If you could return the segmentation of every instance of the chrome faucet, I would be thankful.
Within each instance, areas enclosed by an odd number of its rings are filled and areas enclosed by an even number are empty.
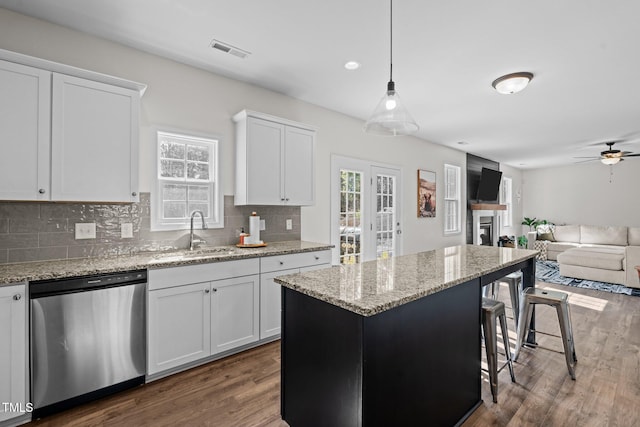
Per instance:
[[[207,229],[204,217],[203,212],[199,210],[196,210],[192,212],[190,220],[190,241],[189,250],[194,250],[195,247],[200,244],[206,243],[206,241],[202,239],[194,239],[194,218],[196,214],[200,215],[202,222],[202,230]]]

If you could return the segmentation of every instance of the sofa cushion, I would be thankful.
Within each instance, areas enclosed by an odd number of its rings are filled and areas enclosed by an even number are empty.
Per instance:
[[[558,255],[557,259],[560,264],[579,266],[616,271],[623,270],[624,248],[618,250],[611,248],[572,248]]]
[[[633,246],[640,246],[640,227],[629,227],[628,230],[628,245]]]
[[[553,232],[554,236],[554,240],[558,242],[571,242],[580,243],[580,225],[565,225],[561,226],[557,224]]]
[[[574,248],[579,247],[579,243],[567,242],[549,242],[547,246],[547,251],[550,252],[562,252],[566,250]]]
[[[581,225],[580,228],[580,243],[589,244],[616,245],[627,246],[627,240],[628,228],[624,226],[603,226]]]

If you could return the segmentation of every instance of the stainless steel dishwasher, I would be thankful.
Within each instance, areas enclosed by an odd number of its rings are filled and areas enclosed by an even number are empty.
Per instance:
[[[35,281],[30,283],[31,353],[31,401],[34,406],[33,417],[37,418],[143,383],[146,369],[146,350],[145,317],[147,272],[143,270],[66,279]]]

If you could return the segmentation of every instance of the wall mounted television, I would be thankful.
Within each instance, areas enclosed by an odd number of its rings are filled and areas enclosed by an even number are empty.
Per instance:
[[[478,187],[477,198],[478,202],[488,202],[497,203],[499,194],[502,172],[495,170],[483,167],[481,173],[481,175]]]

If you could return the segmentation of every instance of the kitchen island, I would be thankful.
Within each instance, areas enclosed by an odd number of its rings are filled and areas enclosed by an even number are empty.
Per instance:
[[[281,416],[293,427],[332,426],[459,425],[481,404],[480,329],[481,287],[517,270],[523,271],[523,287],[535,286],[535,251],[471,245],[464,245],[350,265],[343,265],[311,272],[280,277],[275,280],[282,285],[282,351]]]

